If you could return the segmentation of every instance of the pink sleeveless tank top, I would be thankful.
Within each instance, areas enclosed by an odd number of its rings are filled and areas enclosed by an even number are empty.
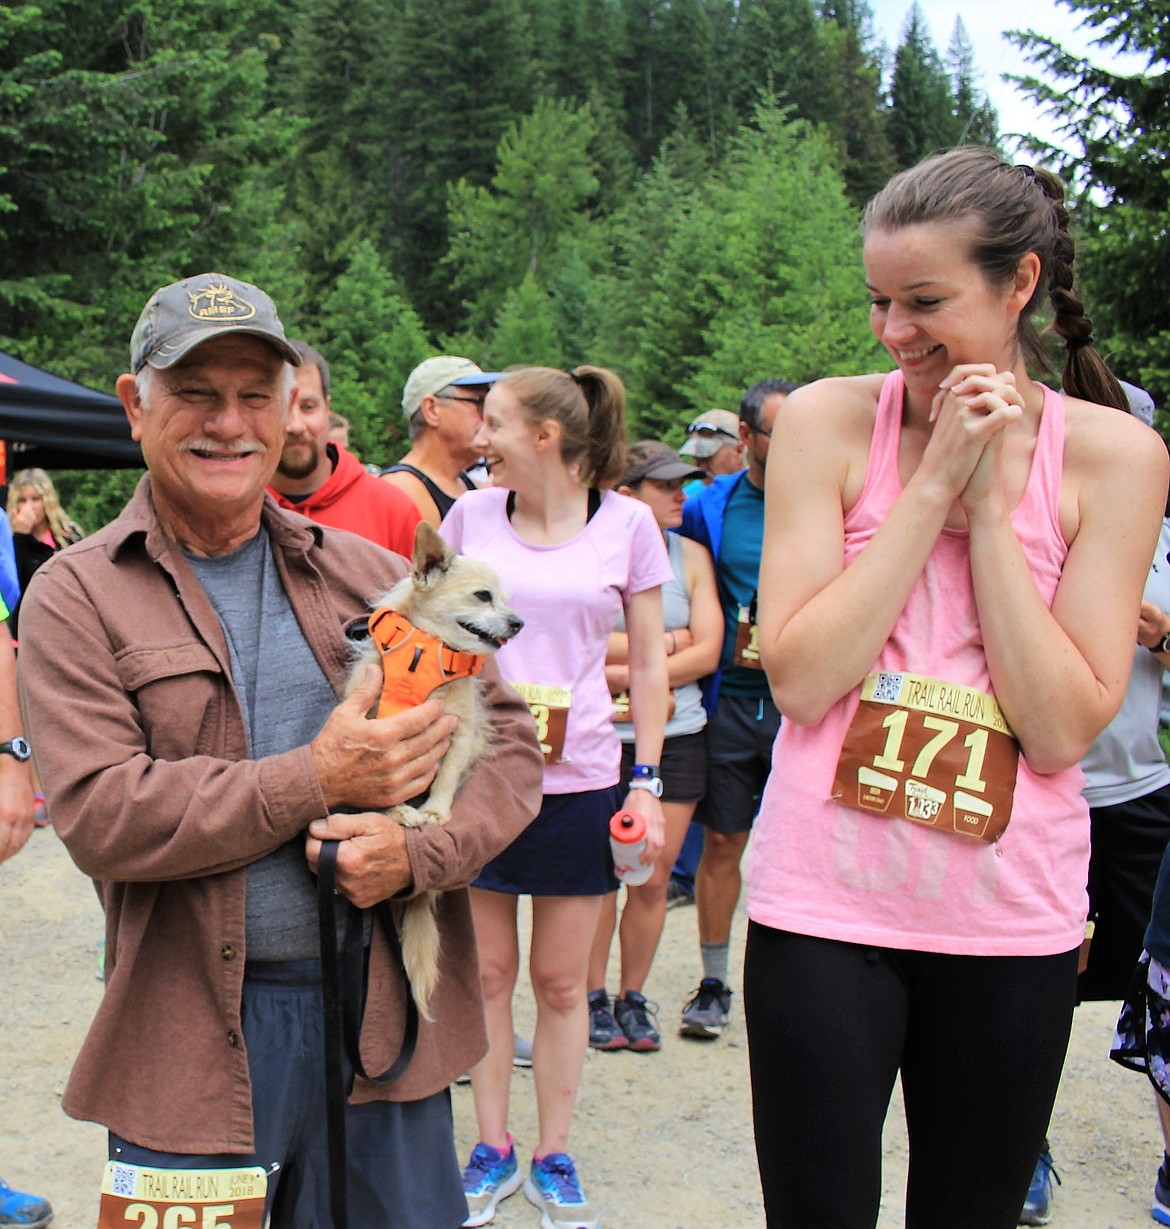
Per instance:
[[[832,800],[834,776],[843,741],[859,703],[859,689],[842,698],[815,727],[782,722],[773,753],[773,764],[754,829],[749,860],[747,910],[753,921],[777,929],[875,946],[969,955],[1051,955],[1079,945],[1087,909],[1088,819],[1079,766],[1048,776],[1035,775],[1020,756],[1010,825],[995,845],[842,806]],[[874,668],[878,670],[906,671],[992,692],[976,613],[966,531],[943,529]],[[1065,422],[1063,398],[1046,388],[1037,442],[1024,494],[1010,517],[1041,597],[1051,605],[1067,552],[1058,520]],[[903,378],[896,370],[887,377],[880,395],[866,476],[858,501],[845,517],[845,566],[866,546],[902,491],[897,464],[903,400]]]

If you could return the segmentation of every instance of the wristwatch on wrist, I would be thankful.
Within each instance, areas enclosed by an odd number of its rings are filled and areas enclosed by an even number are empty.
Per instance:
[[[651,793],[655,798],[661,798],[663,791],[662,779],[658,776],[659,768],[655,765],[634,764],[632,768],[628,790],[643,789]]]
[[[31,754],[31,749],[27,740],[22,736],[17,736],[10,740],[0,743],[0,753],[9,755],[19,762],[29,761]]]
[[[1156,653],[1165,653],[1170,652],[1170,630],[1159,641],[1152,651]]]

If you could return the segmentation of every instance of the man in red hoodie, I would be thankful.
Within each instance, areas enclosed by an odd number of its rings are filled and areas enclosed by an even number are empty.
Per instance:
[[[296,369],[297,395],[288,416],[281,459],[268,489],[280,504],[324,525],[353,532],[409,558],[412,554],[415,529],[421,518],[413,501],[407,495],[367,472],[359,460],[342,445],[329,442],[330,422],[329,367],[323,355],[303,341],[293,341],[293,347],[301,357],[301,366]]]

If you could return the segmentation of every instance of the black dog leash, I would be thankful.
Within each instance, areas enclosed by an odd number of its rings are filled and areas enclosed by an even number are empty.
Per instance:
[[[331,1211],[334,1229],[348,1229],[345,1110],[348,1094],[342,1064],[342,1046],[356,1075],[375,1083],[389,1083],[401,1076],[412,1060],[418,1039],[418,1012],[403,965],[400,940],[388,901],[382,901],[373,907],[374,914],[381,922],[393,955],[406,980],[406,1011],[403,1041],[398,1056],[384,1073],[372,1077],[365,1071],[360,1052],[361,1024],[365,1006],[367,983],[366,954],[363,939],[363,913],[335,891],[339,840],[322,840],[317,872],[317,900],[322,970],[328,1154]],[[338,951],[337,926],[339,907],[345,916],[344,936]]]

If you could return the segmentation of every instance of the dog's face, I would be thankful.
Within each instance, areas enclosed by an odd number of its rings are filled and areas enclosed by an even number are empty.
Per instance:
[[[428,522],[420,522],[416,530],[412,574],[397,585],[387,597],[387,604],[405,616],[419,629],[435,636],[458,652],[492,653],[521,630],[524,622],[507,606],[506,595],[495,572],[485,564],[455,553]]]

